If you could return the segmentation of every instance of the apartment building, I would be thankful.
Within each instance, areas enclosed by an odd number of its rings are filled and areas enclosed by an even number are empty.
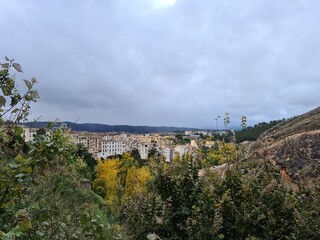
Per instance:
[[[180,157],[180,160],[182,160],[183,156],[191,153],[191,147],[186,145],[179,145],[175,146],[174,150],[175,154],[178,153]]]
[[[169,147],[165,147],[163,150],[162,154],[165,156],[165,161],[167,162],[171,162],[172,156],[172,149]]]
[[[149,149],[151,149],[150,144],[146,143],[141,143],[140,145],[139,143],[138,149],[140,156],[141,159],[147,159],[148,157]]]
[[[123,153],[131,150],[130,141],[127,139],[122,140],[114,139],[109,140],[103,139],[101,142],[101,151],[97,154],[98,158],[102,158],[105,159],[110,156],[121,154],[123,154]]]
[[[190,136],[194,135],[194,131],[192,130],[186,130],[185,133],[186,136]]]
[[[36,133],[38,129],[34,128],[23,127],[23,133],[22,137],[24,138],[25,142],[34,142],[34,139],[36,135]]]
[[[95,157],[101,150],[101,144],[103,137],[103,135],[98,133],[79,132],[78,132],[74,132],[70,134],[73,140],[76,144],[82,144],[86,149],[87,147],[88,152],[94,155]]]

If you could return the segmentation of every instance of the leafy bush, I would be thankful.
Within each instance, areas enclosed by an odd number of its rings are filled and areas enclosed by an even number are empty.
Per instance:
[[[6,58],[7,63],[1,64],[0,79],[0,87],[2,91],[0,98],[1,115],[0,130],[0,239],[115,239],[120,237],[119,227],[108,215],[102,199],[84,186],[82,181],[84,168],[88,168],[87,162],[80,158],[81,154],[77,153],[77,147],[73,144],[68,136],[68,130],[63,126],[53,131],[48,128],[40,130],[34,144],[26,144],[21,137],[23,129],[17,124],[28,116],[30,104],[38,98],[38,93],[33,89],[36,79],[30,81],[24,80],[28,91],[22,95],[17,87],[14,77],[9,75],[9,71],[13,66],[18,72],[22,72],[21,66],[13,61]],[[3,118],[11,121],[5,124]],[[11,102],[7,104],[10,98]]]

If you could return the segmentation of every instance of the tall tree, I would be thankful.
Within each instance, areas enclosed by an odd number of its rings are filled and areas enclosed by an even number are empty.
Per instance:
[[[225,113],[224,124],[226,128],[226,130],[228,130],[228,126],[230,123],[230,114],[227,112]]]
[[[247,127],[247,123],[246,125],[247,120],[246,116],[242,115],[241,120],[241,126],[242,130],[246,129]]]

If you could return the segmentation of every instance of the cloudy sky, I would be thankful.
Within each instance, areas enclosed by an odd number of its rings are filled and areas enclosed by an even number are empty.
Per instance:
[[[33,0],[24,1],[12,0],[0,0],[1,11],[0,18],[0,61],[4,62],[4,55],[13,58],[22,65],[24,72],[16,76],[19,79],[35,77],[39,80],[37,87],[41,97],[37,103],[32,105],[32,118],[41,117],[42,120],[63,120],[96,123],[211,128],[215,127],[215,117],[229,111],[231,118],[231,125],[239,127],[241,115],[246,115],[249,124],[294,116],[320,106],[320,1],[316,0],[135,0],[57,0],[53,1]]]

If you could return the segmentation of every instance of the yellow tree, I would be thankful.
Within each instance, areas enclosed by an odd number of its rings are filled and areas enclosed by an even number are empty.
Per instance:
[[[117,158],[107,160],[103,161],[98,161],[96,169],[96,178],[93,183],[93,188],[97,194],[105,198],[107,204],[111,210],[116,211],[120,209],[125,196],[129,196],[135,193],[141,192],[143,190],[147,180],[150,175],[150,171],[145,168],[141,169],[137,168],[137,163],[131,155],[130,153],[124,153],[121,159]]]
[[[175,152],[175,155],[173,159],[173,163],[177,164],[178,163],[180,162],[180,153],[179,152]]]
[[[104,161],[98,161],[98,163],[96,169],[96,178],[93,183],[93,186],[94,190],[98,190],[97,192],[101,191],[102,190],[98,188],[101,187],[101,183],[104,183],[105,191],[105,198],[106,202],[110,207],[115,206],[116,206],[119,201],[119,196],[118,192],[120,187],[120,182],[118,177],[120,170],[120,166],[121,162],[117,157],[116,159],[112,159]]]
[[[133,196],[131,195],[139,194],[145,191],[147,186],[147,182],[151,179],[151,173],[148,167],[144,166],[140,168],[137,168],[133,166],[129,169],[128,169],[126,181],[125,191],[125,195],[128,197]]]
[[[235,161],[237,158],[237,148],[236,144],[232,143],[226,143],[222,142],[222,143],[219,150],[220,150],[221,154],[221,158],[220,163],[229,163]]]

